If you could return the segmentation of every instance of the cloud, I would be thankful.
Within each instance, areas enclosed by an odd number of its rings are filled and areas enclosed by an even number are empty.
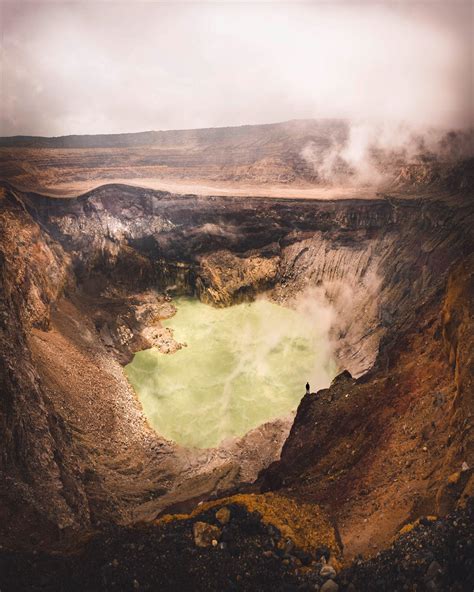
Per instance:
[[[401,2],[239,3],[63,2],[2,2],[2,106],[0,133],[49,135],[135,131],[150,129],[177,129],[280,121],[294,118],[323,117],[374,118],[459,126],[471,117],[472,95],[472,3],[463,0],[450,3],[449,9],[440,2],[413,3]]]

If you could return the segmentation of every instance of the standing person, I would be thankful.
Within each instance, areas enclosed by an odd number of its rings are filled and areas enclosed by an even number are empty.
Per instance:
[[[306,384],[306,394],[309,394],[310,392],[310,385],[308,381]]]

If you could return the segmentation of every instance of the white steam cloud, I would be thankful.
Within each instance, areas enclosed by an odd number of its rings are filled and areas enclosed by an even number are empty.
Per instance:
[[[443,127],[462,127],[472,123],[473,88],[472,83],[473,4],[471,0],[433,1],[331,2],[207,2],[87,1],[0,0],[1,45],[2,57],[0,135],[51,135],[130,132],[154,129],[179,129],[274,122],[302,118],[336,118],[405,121]],[[360,148],[357,133],[344,155],[348,161],[357,162]],[[338,166],[335,152],[324,166]]]
[[[447,162],[474,156],[474,135],[471,129],[448,131],[441,129],[429,128],[401,122],[375,122],[368,120],[360,120],[350,123],[346,134],[335,134],[327,138],[330,146],[321,146],[313,141],[308,142],[302,149],[301,154],[305,161],[311,165],[320,182],[341,183],[350,180],[351,184],[370,185],[380,184],[389,179],[397,165],[439,160]]]

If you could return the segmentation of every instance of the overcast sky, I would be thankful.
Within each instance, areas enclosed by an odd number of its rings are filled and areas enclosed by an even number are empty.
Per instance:
[[[312,3],[284,2],[207,2],[165,3],[132,1],[32,2],[0,0],[2,39],[0,135],[55,135],[191,128],[271,122],[310,117],[339,117],[407,120],[411,122],[459,126],[472,121],[473,91],[473,2],[469,0],[365,2],[331,1]]]

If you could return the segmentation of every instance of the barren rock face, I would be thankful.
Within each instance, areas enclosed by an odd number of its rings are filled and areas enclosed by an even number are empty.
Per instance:
[[[196,288],[201,300],[217,306],[228,306],[241,300],[250,299],[275,284],[278,269],[278,256],[264,258],[253,254],[243,257],[239,257],[227,251],[217,251],[201,258],[199,278]]]
[[[433,191],[424,198],[385,195],[373,200],[314,201],[196,197],[111,184],[75,199],[53,199],[6,188],[1,199],[2,354],[1,445],[0,468],[4,536],[15,545],[32,545],[31,533],[45,543],[106,523],[128,524],[152,518],[169,506],[177,508],[255,480],[259,471],[278,459],[291,424],[283,420],[262,426],[224,448],[200,451],[182,449],[150,430],[121,368],[133,352],[154,343],[175,347],[159,327],[159,315],[169,313],[167,295],[191,294],[220,307],[264,294],[292,306],[320,302],[328,309],[332,343],[339,366],[361,379],[347,377],[319,396],[303,399],[280,463],[264,473],[258,485],[267,489],[282,488],[290,496],[338,501],[340,515],[356,524],[365,517],[353,513],[344,501],[352,491],[385,487],[384,465],[398,446],[407,446],[413,433],[430,443],[437,430],[429,425],[428,396],[439,391],[451,405],[432,419],[443,436],[443,464],[453,469],[468,449],[449,433],[467,420],[470,378],[468,285],[448,272],[472,250],[473,216],[469,193],[447,194]],[[433,497],[430,487],[439,488],[438,456],[428,456],[412,482],[433,470],[437,477],[421,488],[415,512]],[[407,515],[401,509],[392,522],[393,530]],[[451,362],[446,358],[440,339],[446,341]],[[444,292],[448,275],[453,288]],[[398,420],[407,414],[406,429]],[[22,527],[27,535],[18,542]]]

